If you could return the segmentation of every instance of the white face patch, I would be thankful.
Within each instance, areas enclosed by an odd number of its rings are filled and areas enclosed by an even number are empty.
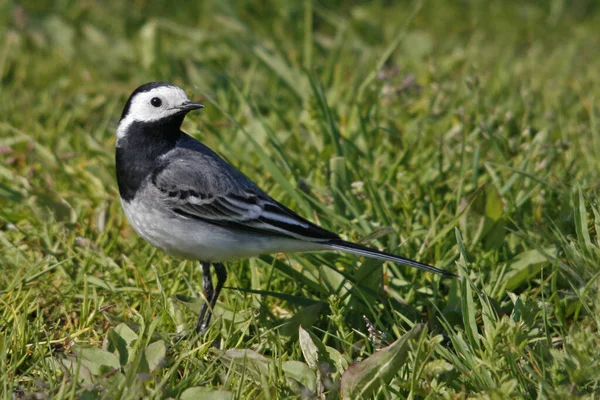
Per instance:
[[[146,92],[142,92],[135,95],[132,99],[127,115],[121,120],[117,129],[117,146],[120,138],[124,137],[130,125],[134,122],[151,122],[166,118],[181,111],[177,107],[190,101],[186,94],[181,88],[174,86],[161,86]]]

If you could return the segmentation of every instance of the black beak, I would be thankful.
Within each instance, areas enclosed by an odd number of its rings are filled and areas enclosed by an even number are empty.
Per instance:
[[[201,103],[189,102],[185,102],[176,108],[183,112],[187,112],[198,109],[204,108],[204,105],[200,104]]]

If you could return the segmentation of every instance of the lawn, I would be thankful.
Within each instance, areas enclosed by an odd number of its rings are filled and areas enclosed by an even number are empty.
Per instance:
[[[365,2],[267,1],[24,1],[0,1],[0,395],[4,398],[158,399],[395,398],[598,398],[600,394],[600,204],[600,6],[594,1],[382,1]],[[218,301],[212,325],[203,338],[191,334],[202,302],[199,264],[167,256],[144,242],[128,225],[120,206],[114,171],[115,130],[126,99],[137,86],[155,80],[173,82],[207,107],[188,116],[182,128],[215,150],[283,204],[345,238],[425,262],[459,275],[448,278],[398,265],[333,253],[279,254],[228,263],[229,280]]]

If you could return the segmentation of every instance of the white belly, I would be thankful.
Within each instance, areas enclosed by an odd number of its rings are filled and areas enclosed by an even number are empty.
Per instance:
[[[183,217],[168,211],[159,211],[148,202],[135,199],[128,203],[122,200],[124,211],[131,225],[140,236],[156,247],[170,254],[188,259],[215,262],[221,262],[241,258],[246,258],[269,253],[308,251],[323,250],[323,245],[291,239],[255,234],[250,232],[236,231],[216,225],[206,223],[201,221]]]

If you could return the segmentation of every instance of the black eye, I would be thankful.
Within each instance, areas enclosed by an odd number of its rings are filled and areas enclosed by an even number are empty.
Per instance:
[[[161,98],[155,97],[153,98],[152,98],[150,102],[152,106],[159,108],[162,104]]]

